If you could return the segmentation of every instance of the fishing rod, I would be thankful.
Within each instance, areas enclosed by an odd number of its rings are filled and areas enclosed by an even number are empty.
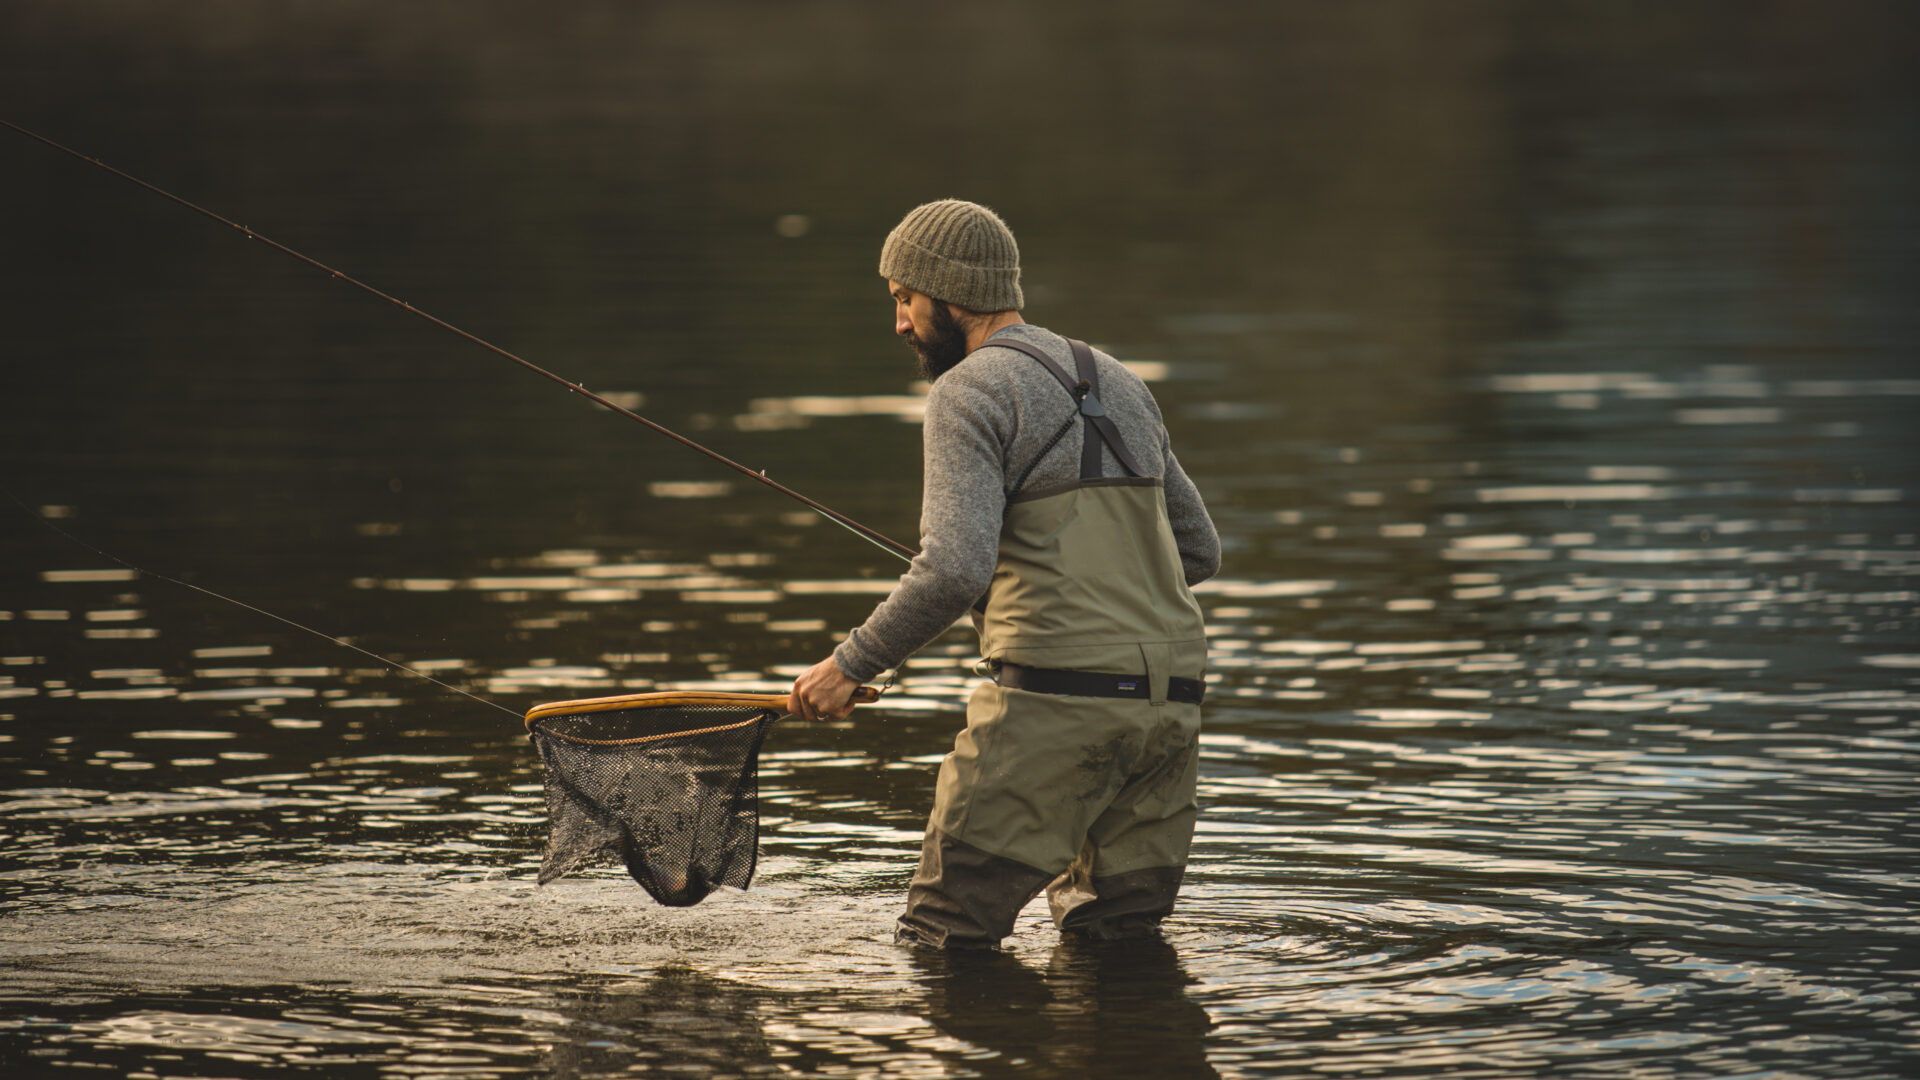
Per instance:
[[[499,703],[437,678],[421,670],[314,627],[198,584],[142,567],[97,546],[56,525],[43,513],[36,511],[10,489],[0,485],[0,494],[46,528],[69,541],[125,568],[135,574],[154,578],[242,608],[322,639],[376,661],[395,671],[414,676],[443,689],[517,718],[522,714]],[[863,687],[855,691],[854,701],[867,702],[878,701],[891,689],[898,674],[897,670],[888,673],[887,682],[879,688]],[[763,695],[767,704],[786,710],[785,696]],[[530,726],[534,717],[530,712],[525,719]],[[720,695],[739,699],[749,695]]]
[[[756,471],[648,418],[615,403],[584,387],[345,273],[166,190],[5,119],[0,119],[0,125],[105,171],[237,231],[303,263],[419,317],[567,389],[612,412],[632,420],[771,489],[797,501],[876,546],[911,563],[917,551],[768,477],[764,469]]]

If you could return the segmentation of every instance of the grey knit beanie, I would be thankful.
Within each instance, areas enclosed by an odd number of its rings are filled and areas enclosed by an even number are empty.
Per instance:
[[[980,314],[1023,308],[1017,243],[1005,223],[990,209],[971,202],[949,199],[924,204],[909,212],[885,239],[879,265],[881,276],[936,299]]]

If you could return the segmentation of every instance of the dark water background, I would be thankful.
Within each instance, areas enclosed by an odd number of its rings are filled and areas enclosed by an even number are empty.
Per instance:
[[[889,703],[838,726],[775,728],[765,758],[762,874],[751,890],[667,911],[611,870],[536,889],[541,779],[513,715],[539,701],[658,687],[781,688],[881,596],[899,565],[846,533],[461,341],[87,166],[0,131],[0,447],[8,490],[86,542],[419,665],[504,707],[475,704],[260,616],[118,566],[8,507],[0,537],[0,1062],[8,1075],[251,1076],[801,1075],[1873,1077],[1920,1072],[1915,796],[1920,794],[1920,325],[1916,18],[1905,3],[853,4],[11,3],[0,9],[0,113],[198,201],[642,411],[901,539],[914,540],[919,482],[911,373],[873,267],[881,236],[914,203],[953,194],[995,205],[1022,240],[1031,318],[1141,364],[1223,532],[1227,568],[1202,594],[1214,642],[1199,838],[1167,948],[1106,951],[1060,946],[1036,904],[1001,957],[955,964],[896,951],[889,934],[974,656],[957,630],[910,663]]]

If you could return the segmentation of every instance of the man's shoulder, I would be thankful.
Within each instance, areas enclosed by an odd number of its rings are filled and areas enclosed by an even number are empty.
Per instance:
[[[1007,331],[1002,331],[966,357],[964,361],[942,375],[934,384],[932,394],[939,396],[972,393],[1003,400],[1020,393],[1022,387],[1040,378],[1051,384],[1053,380],[1040,363],[1028,354],[1009,345],[1009,341],[1017,341],[1051,356],[1054,351],[1044,339],[1030,333],[1015,337]],[[1058,351],[1064,354],[1067,348],[1062,340]]]
[[[991,392],[1012,392],[1020,386],[1046,387],[1055,385],[1056,379],[1027,349],[1036,350],[1070,373],[1073,369],[1073,361],[1067,339],[1043,328],[1030,324],[1020,324],[998,332],[949,374],[962,374],[964,382]]]
[[[1057,379],[1026,352],[1007,346],[1010,340],[1039,349],[1077,381],[1077,374],[1069,338],[1033,324],[1022,324],[998,333],[949,374],[956,374],[979,362],[967,380],[989,390],[995,384],[1002,387],[1022,383],[1046,389],[1058,386]],[[1098,347],[1089,346],[1095,358],[1103,389],[1125,384],[1151,395],[1137,373],[1121,361]]]
[[[1034,363],[1029,356],[1015,345],[1023,345],[1058,359],[1069,355],[1068,339],[1043,327],[1030,323],[1020,323],[1000,329],[984,343],[974,356],[990,356],[1005,362],[1014,358],[1025,358],[1027,363]]]

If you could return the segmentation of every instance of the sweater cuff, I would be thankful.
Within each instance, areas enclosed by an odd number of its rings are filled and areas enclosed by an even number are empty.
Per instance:
[[[857,641],[859,630],[855,629],[834,651],[832,655],[836,665],[842,673],[860,683],[868,683],[887,669],[886,665],[875,660]]]

